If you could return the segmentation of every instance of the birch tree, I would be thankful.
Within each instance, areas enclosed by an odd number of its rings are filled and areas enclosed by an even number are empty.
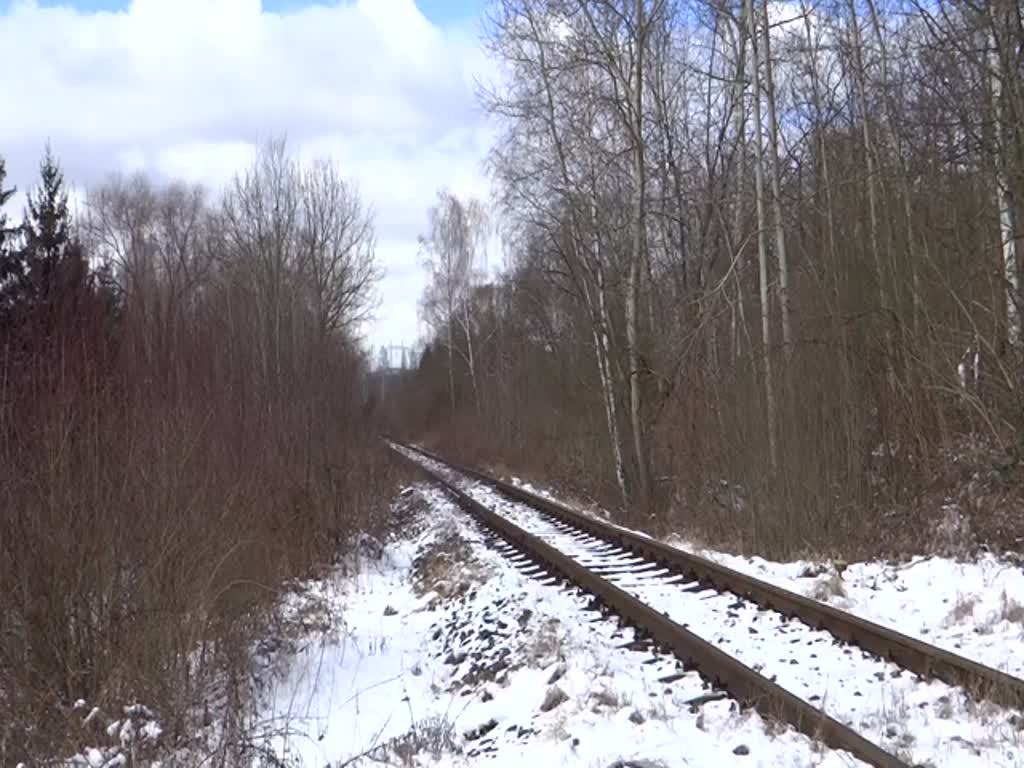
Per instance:
[[[772,214],[778,270],[779,300],[784,351],[787,363],[792,355],[794,341],[792,328],[789,267],[782,207],[781,176],[779,152],[779,121],[776,105],[776,93],[771,42],[771,27],[768,14],[769,8],[768,0],[763,0],[760,11],[763,46],[764,72],[763,81],[759,74],[755,74],[755,82],[761,82],[761,87],[754,96],[759,100],[764,97],[767,110],[768,134],[767,156],[770,180]]]
[[[468,368],[475,406],[479,410],[480,405],[472,321],[472,291],[478,280],[483,261],[487,230],[487,215],[483,204],[476,200],[463,201],[448,190],[438,192],[438,202],[428,212],[428,233],[420,237],[420,248],[426,259],[430,280],[422,305],[424,317],[430,326],[444,335],[449,361],[449,394],[453,416],[456,408],[454,354],[459,354]],[[456,326],[461,333],[456,336]]]
[[[563,479],[589,478],[608,502],[631,512],[644,505],[735,521],[743,541],[800,530],[821,540],[851,533],[851,509],[896,508],[935,471],[965,432],[985,434],[1000,450],[1017,443],[1024,419],[1006,403],[1019,402],[1019,355],[1002,353],[1020,345],[1019,226],[1024,185],[1024,131],[1019,8],[1008,2],[848,0],[780,6],[761,0],[496,0],[488,24],[488,45],[502,76],[480,95],[499,132],[488,159],[508,261],[474,318],[441,325],[432,343],[454,347],[445,398],[464,386],[475,394],[451,405],[512,460],[525,452]],[[970,387],[960,386],[956,371],[966,347],[978,373]]]
[[[301,290],[307,298],[315,315],[318,332],[323,336],[338,332],[353,333],[368,317],[373,305],[371,300],[372,289],[382,276],[375,260],[374,214],[364,202],[356,186],[345,179],[333,162],[319,158],[301,171],[301,221],[297,233],[296,267],[301,280]]]
[[[746,33],[751,44],[751,55],[750,68],[753,85],[753,103],[755,171],[755,197],[757,228],[762,354],[769,454],[772,470],[778,465],[777,411],[772,356],[771,316],[767,234],[768,229],[764,185],[765,154],[761,97],[762,91],[760,58],[761,54],[758,27],[753,0],[745,0]]]
[[[1007,10],[1002,2],[992,2],[987,5],[990,25],[988,40],[989,52],[988,61],[994,133],[994,184],[1002,257],[1003,275],[1006,287],[1006,318],[1008,339],[1012,347],[1019,346],[1021,338],[1021,300],[1015,217],[1011,184],[1008,170],[1012,163],[1006,120],[1004,81],[1008,80],[1017,65],[1017,58],[1013,50],[1011,25],[1005,21],[1012,12]]]

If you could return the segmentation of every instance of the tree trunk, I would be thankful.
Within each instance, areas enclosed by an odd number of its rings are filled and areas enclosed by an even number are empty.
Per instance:
[[[605,410],[616,480],[624,506],[628,506],[629,502],[628,486],[626,480],[619,432],[617,408],[609,362],[609,340],[607,330],[603,327],[599,328],[595,327],[593,331]]]
[[[650,497],[650,479],[642,419],[641,366],[638,345],[638,305],[642,263],[645,256],[646,194],[646,174],[644,150],[643,123],[644,52],[646,35],[643,0],[635,0],[635,69],[632,98],[633,166],[634,184],[632,253],[626,285],[625,307],[628,354],[628,388],[630,403],[630,415],[637,471],[638,489],[641,503],[646,504]]]
[[[793,341],[789,287],[789,275],[785,233],[782,216],[781,197],[781,186],[778,147],[778,124],[775,100],[775,93],[768,18],[768,0],[762,0],[765,73],[764,91],[768,113],[769,143],[769,158],[772,211],[775,235],[776,257],[778,265],[779,287],[779,298],[785,359],[788,363],[793,350]]]
[[[472,328],[470,323],[469,302],[468,298],[464,299],[462,308],[464,332],[466,336],[467,360],[474,397],[475,410],[479,416],[481,410],[481,406],[478,383],[476,363],[474,353],[474,348]]]
[[[909,180],[909,171],[904,149],[896,132],[897,117],[890,93],[890,83],[887,46],[874,0],[867,0],[873,30],[881,59],[883,100],[885,115],[882,125],[888,143],[894,156],[897,160],[899,185],[905,225],[907,229],[907,255],[912,276],[911,284],[912,298],[912,327],[915,337],[919,337],[921,330],[922,302],[920,277],[916,252],[916,239]]]
[[[751,61],[754,87],[755,169],[755,199],[756,205],[762,340],[762,354],[768,429],[769,457],[772,470],[777,469],[778,463],[776,407],[771,349],[770,296],[768,281],[768,259],[766,235],[766,215],[764,201],[764,157],[761,103],[760,72],[757,29],[752,0],[745,0],[745,11],[752,56]]]
[[[862,43],[854,0],[848,0],[855,72],[853,78],[861,115],[861,130],[867,174],[867,188],[869,215],[870,244],[876,273],[879,308],[882,313],[885,366],[889,388],[894,391],[896,384],[892,335],[890,328],[891,318],[889,314],[890,309],[886,289],[886,275],[882,260],[878,214],[876,149],[872,138],[868,117],[868,104],[866,94],[866,76],[862,52]]]
[[[449,300],[449,310],[447,326],[448,367],[450,402],[450,420],[454,423],[456,411],[455,384],[454,373],[454,336],[453,329],[454,319],[452,313],[451,303]]]
[[[830,275],[829,285],[825,289],[830,296],[831,323],[839,339],[840,389],[840,403],[845,415],[849,413],[847,409],[852,401],[851,390],[853,383],[848,355],[850,346],[847,326],[842,317],[842,302],[840,288],[841,271],[837,245],[835,211],[830,165],[825,137],[824,109],[822,103],[820,77],[818,70],[819,47],[813,33],[810,9],[805,0],[801,6],[804,17],[807,47],[810,57],[812,96],[820,173],[816,182],[824,199],[824,204],[827,248],[829,257],[828,268]],[[846,439],[846,472],[849,477],[855,476],[856,446],[849,417],[843,419],[843,428]]]
[[[742,23],[737,23],[735,27],[736,38],[735,42],[736,72],[734,88],[735,129],[736,139],[736,171],[731,241],[732,256],[736,263],[735,271],[736,307],[732,315],[733,363],[742,358],[741,336],[748,333],[745,314],[745,294],[743,290],[742,276],[744,263],[739,258],[743,240],[744,197],[747,177],[747,147],[746,126],[748,121],[746,98],[746,38]]]
[[[610,326],[603,269],[601,262],[600,244],[596,226],[597,222],[597,213],[596,204],[592,203],[594,223],[594,254],[596,269],[597,297],[596,317],[592,327],[606,416],[608,431],[617,483],[622,497],[624,507],[628,507],[630,501],[624,465],[613,376],[610,363],[610,347],[609,330]]]
[[[594,337],[608,426],[609,437],[617,481],[624,505],[628,505],[629,495],[624,472],[621,441],[609,358],[608,317],[596,224],[597,220],[596,203],[592,202],[594,226],[594,256],[598,286],[598,313],[594,312],[593,303],[587,291],[587,300],[590,311],[591,330]],[[572,190],[575,186],[568,169],[568,163],[557,123],[554,98],[548,72],[544,44],[532,14],[529,20],[538,43],[539,71],[542,82],[544,98],[545,122],[553,142],[559,171],[565,190]],[[569,206],[574,241],[582,253],[587,249],[580,224],[578,210],[570,201]]]
[[[1012,204],[1009,193],[1009,182],[1006,171],[1007,156],[1005,138],[1003,106],[1003,76],[1004,70],[997,37],[997,18],[995,8],[991,4],[989,10],[992,27],[989,35],[990,53],[989,63],[991,83],[991,94],[995,135],[995,190],[1002,255],[1002,264],[1006,295],[1007,340],[1013,348],[1019,345],[1021,338],[1021,321],[1018,303],[1020,299],[1019,275],[1016,252],[1016,243]]]

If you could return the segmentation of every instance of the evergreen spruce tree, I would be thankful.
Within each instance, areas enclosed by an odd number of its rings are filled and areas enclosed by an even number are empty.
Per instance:
[[[93,282],[85,247],[74,237],[63,173],[48,143],[40,167],[40,185],[29,194],[23,223],[15,229],[9,226],[5,215],[0,210],[0,333],[8,343],[18,339],[17,348],[25,351],[53,341],[56,332],[75,328],[90,305]],[[0,205],[8,201],[15,191],[3,188],[4,168],[0,161]],[[110,298],[108,290],[103,298]]]
[[[9,245],[8,241],[11,231],[8,226],[8,222],[6,214],[3,209],[6,204],[14,194],[16,190],[13,188],[5,189],[4,186],[6,179],[6,164],[4,158],[0,156],[0,256],[6,256],[9,250]]]
[[[4,159],[0,156],[0,330],[6,327],[9,321],[23,277],[23,263],[13,243],[17,229],[10,226],[4,207],[14,194],[16,188],[5,188],[6,168]]]
[[[44,334],[52,333],[55,323],[74,323],[73,318],[81,309],[81,303],[89,291],[91,278],[84,247],[73,235],[66,187],[63,172],[48,143],[40,167],[40,184],[29,196],[23,229],[22,259],[25,276],[24,282],[26,303],[36,318],[43,323]]]
[[[27,274],[27,287],[34,302],[47,301],[58,287],[66,255],[71,255],[70,217],[63,173],[52,152],[48,143],[40,167],[40,185],[29,197],[27,210],[25,214],[23,260]]]

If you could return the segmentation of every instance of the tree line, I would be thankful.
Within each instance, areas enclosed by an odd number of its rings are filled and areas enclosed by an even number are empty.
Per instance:
[[[354,184],[326,159],[300,165],[282,141],[272,141],[218,194],[182,182],[158,183],[143,175],[115,176],[87,191],[80,212],[72,216],[60,163],[48,148],[20,226],[0,208],[0,628],[0,764],[40,761],[74,751],[71,705],[79,697],[115,716],[123,704],[142,702],[158,711],[167,745],[185,746],[203,730],[203,712],[217,714],[222,748],[240,753],[251,670],[274,617],[274,605],[289,579],[309,576],[332,563],[386,506],[390,481],[386,459],[377,448],[358,329],[370,310],[380,272],[374,253],[374,215]],[[0,160],[0,205],[12,197]]]
[[[505,262],[496,277],[481,271],[474,260],[482,251],[474,202],[441,193],[423,241],[431,278],[423,309],[433,329],[402,419],[459,449],[547,473],[655,526],[689,525],[691,531],[776,555],[838,547],[857,551],[923,547],[943,506],[972,510],[954,485],[978,471],[1005,491],[1022,448],[1020,236],[1024,182],[1024,38],[1020,3],[893,0],[496,0],[489,5],[485,40],[501,74],[479,94],[499,133],[488,159]],[[974,523],[977,541],[1013,546],[1020,529],[1001,517]]]

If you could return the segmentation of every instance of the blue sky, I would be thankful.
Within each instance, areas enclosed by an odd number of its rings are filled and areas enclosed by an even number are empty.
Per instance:
[[[486,4],[486,0],[417,0],[417,5],[426,17],[439,24],[474,18],[479,14]],[[70,6],[86,11],[123,9],[129,5],[129,0],[36,0],[39,6]],[[300,0],[263,0],[263,8],[273,11],[287,10],[314,4]],[[16,0],[0,0],[0,11],[6,11]],[[318,4],[333,4],[328,1]]]
[[[475,82],[493,75],[492,65],[478,39],[476,23],[488,0],[324,0],[314,9],[310,0],[263,0],[263,11],[294,11],[270,21],[252,0],[35,0],[0,0],[0,52],[22,66],[0,72],[0,103],[20,105],[0,118],[0,152],[20,196],[37,182],[39,155],[49,139],[72,186],[75,205],[87,205],[88,193],[112,173],[143,173],[160,182],[176,179],[202,184],[214,194],[250,162],[257,141],[286,134],[291,148],[304,158],[330,157],[355,184],[376,213],[377,257],[387,274],[380,287],[381,309],[365,332],[372,347],[385,343],[412,343],[422,331],[417,305],[425,283],[417,241],[438,188],[485,199],[491,192],[483,161],[494,134],[475,97]],[[23,199],[15,198],[7,211],[21,211]],[[94,14],[103,10],[127,11],[119,14]],[[14,5],[24,12],[5,14]]]

